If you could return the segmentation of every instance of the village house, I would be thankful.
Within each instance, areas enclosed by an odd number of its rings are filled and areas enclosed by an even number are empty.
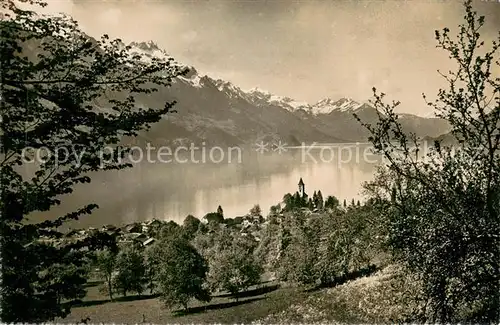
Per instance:
[[[132,224],[131,224],[124,226],[123,230],[127,233],[140,233],[142,230],[142,226],[140,224],[134,223]]]
[[[162,223],[163,222],[155,218],[154,219],[148,220],[145,224],[146,226],[150,228],[153,227],[157,227],[161,226]]]
[[[153,237],[149,238],[145,241],[143,242],[143,246],[145,246],[145,247],[150,245],[154,243],[156,241],[155,238],[151,238]]]

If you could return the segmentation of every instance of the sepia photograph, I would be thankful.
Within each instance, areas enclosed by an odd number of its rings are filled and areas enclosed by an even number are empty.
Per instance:
[[[382,324],[392,323],[437,324],[500,324],[500,0],[0,0],[0,322],[7,324]]]

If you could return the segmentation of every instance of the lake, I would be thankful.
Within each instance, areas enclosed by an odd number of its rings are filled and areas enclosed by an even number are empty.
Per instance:
[[[343,145],[321,144],[313,148],[287,147],[283,150],[258,152],[259,147],[242,149],[238,157],[234,156],[217,163],[210,159],[203,163],[200,159],[172,161],[167,163],[142,161],[130,169],[118,171],[99,172],[92,176],[93,182],[89,184],[79,185],[73,194],[63,198],[63,203],[48,214],[38,214],[30,218],[34,221],[63,214],[87,203],[96,203],[101,207],[91,215],[82,217],[79,221],[72,222],[71,228],[96,227],[106,224],[121,224],[152,219],[172,220],[180,224],[189,213],[201,219],[206,213],[215,211],[220,204],[226,218],[245,215],[255,204],[259,204],[266,215],[270,207],[280,202],[285,194],[297,191],[299,178],[303,179],[307,192],[311,197],[314,190],[321,190],[325,199],[327,195],[335,195],[341,202],[361,199],[362,183],[372,178],[375,167],[380,161],[370,154],[368,145],[360,144]]]

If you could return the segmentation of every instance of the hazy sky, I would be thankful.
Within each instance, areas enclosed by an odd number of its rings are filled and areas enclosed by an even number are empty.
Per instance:
[[[435,94],[442,81],[436,70],[447,70],[451,67],[445,53],[435,47],[434,30],[447,26],[454,32],[463,15],[461,2],[452,1],[284,1],[237,0],[205,1],[76,0],[49,0],[51,10],[66,12],[79,21],[83,30],[95,37],[105,33],[128,42],[153,40],[180,62],[192,65],[201,73],[231,81],[244,89],[257,86],[273,93],[313,103],[325,97],[337,98],[345,96],[360,100],[370,99],[372,85],[402,101],[404,111],[426,116],[429,112],[421,97],[421,93]],[[482,14],[486,15],[487,21],[483,34],[489,40],[500,32],[500,1],[477,1],[474,6]]]

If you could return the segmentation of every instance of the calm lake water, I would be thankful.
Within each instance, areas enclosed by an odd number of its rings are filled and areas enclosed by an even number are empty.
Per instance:
[[[119,171],[101,172],[92,176],[93,180],[91,184],[80,185],[71,196],[64,197],[62,205],[53,209],[49,214],[38,214],[30,219],[35,220],[56,216],[74,209],[87,203],[96,203],[101,207],[91,215],[85,216],[70,225],[74,228],[128,223],[156,218],[181,223],[189,213],[201,219],[206,213],[215,211],[220,204],[226,217],[233,217],[246,214],[253,205],[259,204],[264,212],[268,212],[270,207],[280,202],[286,192],[294,193],[298,188],[298,182],[301,177],[305,183],[307,193],[311,196],[314,190],[321,190],[324,197],[334,195],[341,200],[361,199],[362,183],[371,179],[377,162],[376,157],[366,152],[367,147],[362,145],[346,146],[341,147],[328,145],[324,145],[308,150],[298,147],[288,147],[286,152],[277,153],[270,150],[261,154],[254,149],[242,149],[240,158],[233,151],[232,163],[227,163],[228,153],[221,163],[201,163],[172,161],[168,163],[152,162],[143,162],[130,169]]]

